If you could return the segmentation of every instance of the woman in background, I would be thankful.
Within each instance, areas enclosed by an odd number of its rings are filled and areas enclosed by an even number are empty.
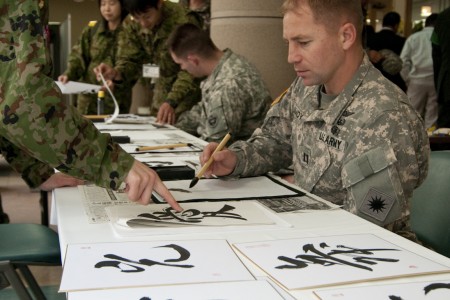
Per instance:
[[[78,81],[93,84],[99,84],[92,69],[103,62],[114,67],[117,47],[117,38],[122,28],[122,22],[128,13],[124,8],[122,0],[98,0],[99,7],[103,22],[91,21],[87,27],[83,30],[80,38],[78,44],[74,46],[70,54],[67,68],[65,72],[57,78],[63,83],[70,81]],[[97,114],[97,94],[79,94],[77,100],[77,108],[80,113],[85,114]],[[123,85],[114,87],[114,95],[119,105],[121,113],[128,113],[131,103],[131,88]],[[114,104],[109,94],[106,94],[104,108],[104,113],[109,114],[114,113]]]

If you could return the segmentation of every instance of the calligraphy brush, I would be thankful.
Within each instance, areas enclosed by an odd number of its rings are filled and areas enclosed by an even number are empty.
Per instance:
[[[205,163],[196,176],[196,177],[193,178],[189,186],[189,188],[191,188],[195,186],[204,173],[209,167],[212,163],[214,154],[222,150],[231,137],[231,133],[227,133],[222,140],[210,157],[208,161]]]

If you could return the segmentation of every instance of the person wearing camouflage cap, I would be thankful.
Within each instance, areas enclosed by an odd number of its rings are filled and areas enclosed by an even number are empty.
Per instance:
[[[78,42],[73,48],[69,56],[67,68],[63,74],[58,77],[58,80],[65,84],[68,81],[79,81],[94,84],[98,84],[96,76],[92,70],[102,62],[114,66],[117,52],[117,39],[119,34],[122,30],[122,22],[128,13],[123,6],[123,0],[98,0],[99,7],[102,18],[101,22],[93,21],[89,22],[88,26],[82,30],[81,36]],[[77,108],[80,113],[85,114],[97,114],[97,94],[93,94],[81,94],[77,95]],[[131,105],[131,87],[123,85],[117,85],[113,92],[118,104],[121,113],[128,113]],[[112,114],[115,108],[114,103],[108,92],[104,102],[104,114]]]
[[[98,77],[101,72],[105,78],[110,80],[115,84],[126,84],[131,86],[145,73],[153,88],[151,115],[156,116],[158,122],[174,124],[177,117],[183,112],[190,109],[200,98],[199,80],[195,80],[189,73],[182,71],[176,63],[171,58],[166,46],[165,41],[174,28],[180,24],[187,23],[193,23],[200,26],[196,14],[188,11],[178,4],[161,0],[124,0],[124,5],[130,14],[123,23],[124,30],[119,36],[119,46],[116,64],[113,68],[104,62],[94,69]]]
[[[168,48],[174,61],[183,69],[195,77],[200,78],[207,76],[201,83],[202,96],[201,101],[194,106],[191,110],[183,113],[178,120],[175,126],[192,134],[196,135],[205,140],[219,142],[227,133],[231,133],[232,140],[248,139],[254,130],[261,125],[269,106],[271,96],[257,69],[245,58],[236,54],[229,49],[219,50],[205,31],[192,24],[183,24],[176,28],[169,37],[167,41]]]
[[[63,103],[61,93],[52,78],[48,76],[51,70],[49,57],[48,38],[46,27],[47,3],[43,0],[5,0],[0,3],[1,14],[0,21],[0,59],[1,63],[0,74],[0,136],[2,140],[1,149],[8,149],[9,161],[13,161],[15,157],[29,159],[27,164],[24,160],[22,166],[16,166],[23,171],[28,167],[32,167],[34,174],[27,174],[28,182],[34,181],[37,185],[50,175],[49,168],[54,168],[74,177],[92,182],[100,186],[117,189],[124,183],[129,199],[145,204],[149,203],[152,191],[156,191],[177,210],[181,208],[155,172],[143,164],[137,161],[117,144],[113,142],[110,135],[100,133],[91,122],[78,113],[74,107]],[[47,166],[47,171],[35,167],[36,159]]]
[[[363,49],[361,36],[362,24],[362,13],[359,1],[314,1],[284,0],[283,35],[288,44],[288,61],[293,64],[298,77],[280,99],[269,111],[262,127],[256,130],[248,141],[237,141],[228,148],[214,154],[214,161],[204,175],[231,176],[253,176],[276,170],[293,164],[295,183],[302,188],[342,207],[348,211],[415,241],[415,235],[409,227],[409,203],[414,189],[424,181],[428,173],[429,147],[428,139],[423,123],[403,92],[381,74],[370,62]],[[211,143],[204,149],[200,160],[203,165],[215,150],[217,143]]]

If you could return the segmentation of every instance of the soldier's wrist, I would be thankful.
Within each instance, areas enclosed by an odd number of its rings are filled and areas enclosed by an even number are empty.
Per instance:
[[[178,105],[179,104],[175,101],[170,99],[165,100],[165,103],[167,103],[174,109],[176,109]]]
[[[121,75],[119,71],[115,69],[114,68],[115,74],[112,80],[112,82],[115,84],[119,84],[123,83],[123,80]]]

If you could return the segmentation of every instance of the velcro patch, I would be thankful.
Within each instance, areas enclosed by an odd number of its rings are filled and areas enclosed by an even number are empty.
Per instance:
[[[360,212],[365,214],[383,223],[386,219],[395,202],[395,198],[392,197],[386,194],[381,192],[374,188],[370,188],[363,201],[359,209]]]

